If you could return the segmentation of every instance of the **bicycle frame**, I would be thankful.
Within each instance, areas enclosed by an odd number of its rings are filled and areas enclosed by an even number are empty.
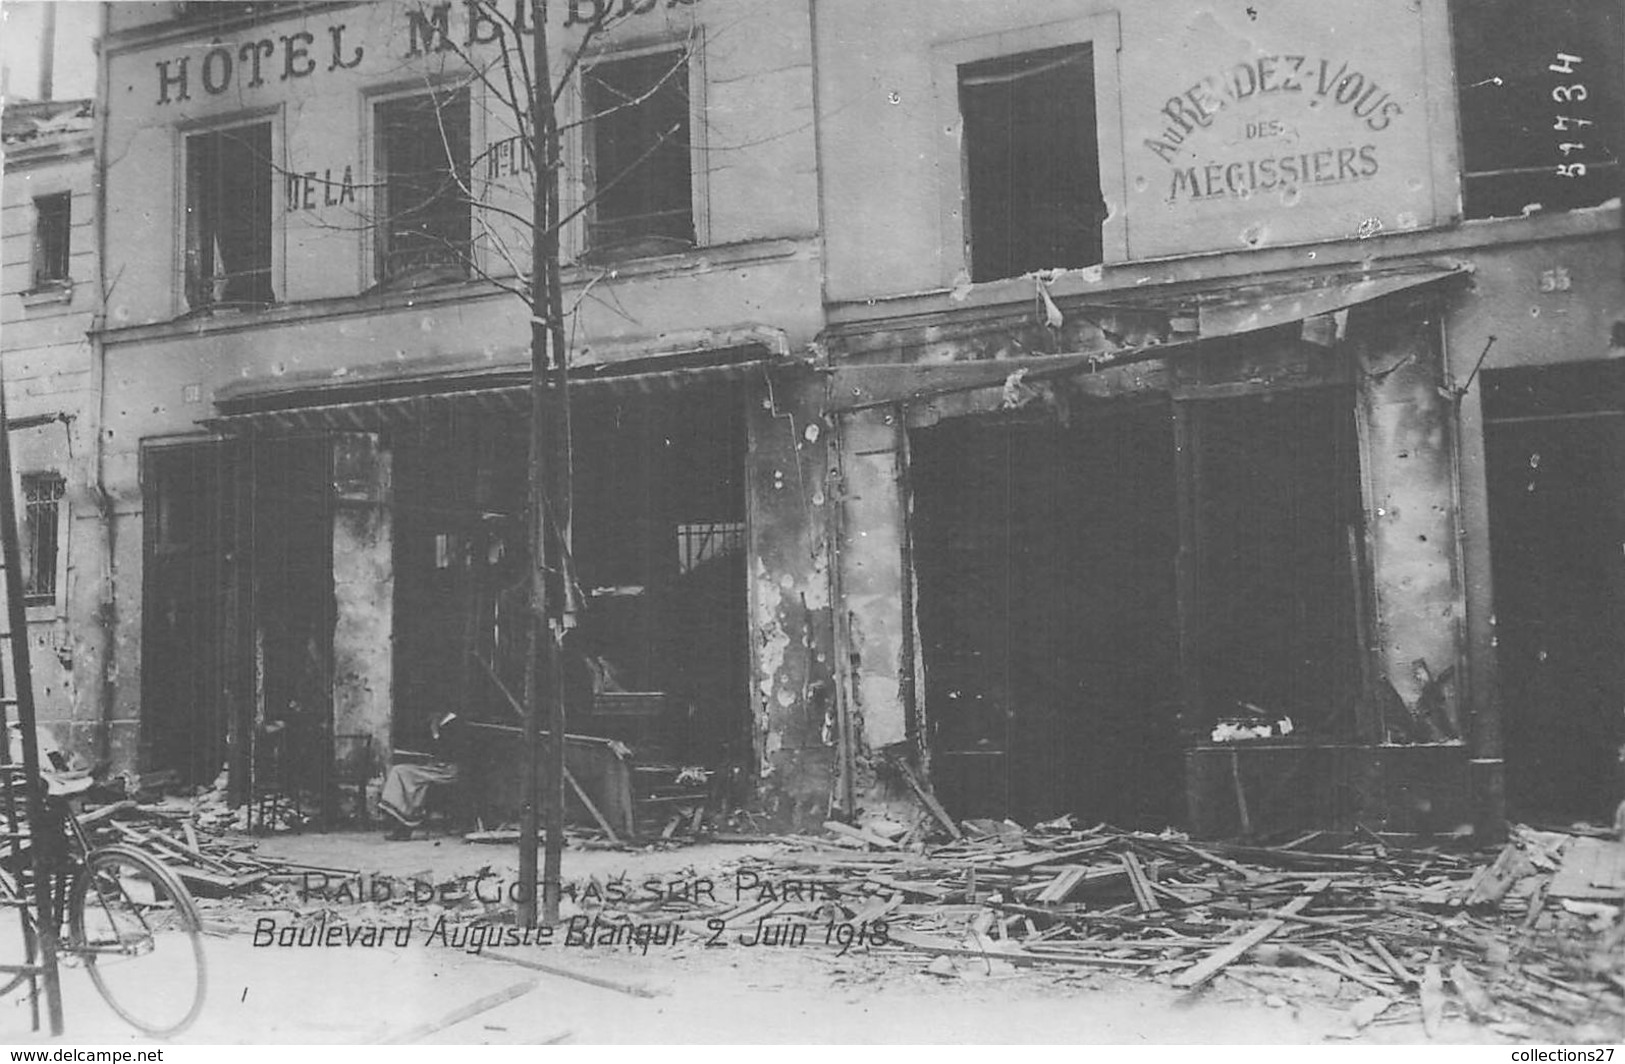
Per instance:
[[[194,1021],[202,1006],[206,983],[200,919],[186,886],[161,859],[141,848],[117,842],[97,847],[86,828],[122,808],[114,804],[80,818],[73,794],[50,794],[42,779],[38,799],[44,822],[31,834],[27,865],[35,874],[34,889],[51,921],[50,927],[39,926],[37,911],[23,910],[25,947],[31,955],[45,948],[48,940],[58,956],[79,958],[102,997],[122,1019],[146,1033],[162,1036],[178,1033]],[[133,980],[119,959],[134,959],[158,952],[161,939],[173,943],[177,932],[184,936],[180,956],[192,955],[186,980],[172,985],[182,991],[186,1012],[155,1019],[154,1007],[163,1012],[163,1001],[142,1003],[142,988],[156,985],[144,978]],[[153,913],[161,916],[159,927],[148,919]],[[33,984],[35,1014],[39,986]],[[13,990],[20,978],[3,988]]]

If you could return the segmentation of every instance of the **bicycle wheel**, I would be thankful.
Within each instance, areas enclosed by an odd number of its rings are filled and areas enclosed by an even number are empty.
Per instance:
[[[145,1033],[161,1036],[177,1034],[191,1025],[202,1008],[206,986],[206,967],[199,915],[190,894],[174,872],[147,853],[122,845],[111,845],[89,852],[70,899],[69,951],[84,959],[88,973],[101,995],[122,1018]]]
[[[21,899],[21,893],[15,880],[9,873],[0,868],[0,964],[34,964],[38,955],[32,913],[18,904]],[[26,980],[27,976],[21,973],[0,973],[0,997],[8,994]]]

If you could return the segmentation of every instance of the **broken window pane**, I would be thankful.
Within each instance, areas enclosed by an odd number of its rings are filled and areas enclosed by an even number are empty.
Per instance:
[[[1077,45],[968,64],[959,67],[959,93],[964,129],[971,279],[978,282],[1016,276],[1044,268],[1086,266],[1102,262],[1102,225],[1106,212],[1100,187],[1092,51],[1090,45]]]
[[[58,473],[23,474],[21,478],[25,509],[22,542],[23,564],[22,570],[24,599],[28,605],[52,604],[56,601],[57,578],[59,509],[65,488],[64,478]]]
[[[1536,209],[1557,210],[1596,205],[1619,194],[1622,113],[1625,106],[1625,16],[1617,0],[1453,0],[1452,9],[1464,164],[1464,214],[1469,218],[1516,216]]]
[[[467,91],[427,94],[380,104],[376,110],[380,142],[382,196],[379,232],[379,275],[384,281],[425,270],[449,270],[456,276],[466,276],[471,242],[469,183],[470,157],[470,111]]]
[[[34,256],[34,287],[39,288],[70,279],[71,194],[64,193],[41,197],[35,200],[36,220]]]
[[[688,62],[684,53],[675,51],[597,63],[583,76],[584,100],[589,126],[586,140],[588,193],[593,201],[587,236],[588,251],[597,257],[637,257],[667,253],[694,246],[696,239],[692,205],[692,191]]]
[[[268,303],[274,301],[272,286],[272,198],[271,127],[268,122],[190,136],[187,140],[187,248],[186,297],[192,309],[227,303]]]

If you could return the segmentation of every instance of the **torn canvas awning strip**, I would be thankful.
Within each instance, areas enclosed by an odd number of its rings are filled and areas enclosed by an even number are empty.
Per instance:
[[[1332,313],[1404,291],[1465,274],[1464,267],[1423,265],[1386,272],[1354,275],[1342,274],[1231,289],[1198,302],[1199,334],[1171,342],[1119,349],[1012,358],[930,363],[897,363],[839,366],[829,370],[830,412],[845,412],[1002,385],[1017,373],[1027,380],[1194,353],[1204,341],[1264,330]]]
[[[530,410],[530,386],[526,372],[512,372],[438,382],[430,380],[391,385],[398,393],[387,394],[383,386],[336,388],[317,387],[262,396],[245,396],[219,402],[220,415],[200,422],[212,431],[233,434],[263,432],[378,431],[456,412],[525,413]],[[592,397],[646,394],[753,379],[780,360],[764,345],[750,345],[717,355],[709,352],[705,363],[653,368],[655,359],[620,365],[614,363],[579,366],[572,370],[570,391]],[[398,394],[401,387],[410,387],[410,394]]]

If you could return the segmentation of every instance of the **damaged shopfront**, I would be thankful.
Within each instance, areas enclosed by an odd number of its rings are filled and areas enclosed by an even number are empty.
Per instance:
[[[1616,3],[1371,0],[1359,7],[1134,5],[901,0],[879,13],[821,19],[822,182],[843,209],[826,216],[826,387],[835,436],[837,629],[849,805],[897,820],[928,784],[950,817],[1093,823],[1289,841],[1315,830],[1496,836],[1510,814],[1532,824],[1610,817],[1624,794],[1618,472],[1623,300],[1619,234],[1620,14]],[[861,37],[888,60],[888,95],[875,94],[840,42]]]
[[[451,711],[466,723],[478,775],[459,788],[457,813],[492,824],[511,818],[519,803],[523,761],[519,743],[530,610],[526,507],[530,393],[523,372],[452,379],[228,391],[217,398],[213,440],[144,448],[147,533],[144,675],[149,764],[206,783],[227,763],[236,797],[260,814],[271,795],[303,817],[331,824],[364,814],[357,802],[402,752],[432,750],[431,724]],[[572,383],[573,575],[583,605],[572,643],[591,664],[594,697],[570,716],[569,763],[581,787],[574,814],[625,835],[659,830],[673,812],[745,802],[757,773],[747,568],[752,540],[751,421],[772,374],[792,373],[766,344],[582,367]]]
[[[927,766],[935,791],[951,815],[1037,821],[1065,814],[1129,827],[1187,826],[1203,835],[1259,834],[1308,825],[1444,831],[1471,820],[1461,675],[1452,395],[1443,377],[1442,309],[1464,286],[1458,268],[1420,261],[1384,268],[1176,289],[1116,302],[1054,303],[1046,324],[1023,311],[842,336],[829,394],[843,421],[842,565],[854,642],[852,696],[868,733]],[[852,597],[885,577],[899,594]]]

